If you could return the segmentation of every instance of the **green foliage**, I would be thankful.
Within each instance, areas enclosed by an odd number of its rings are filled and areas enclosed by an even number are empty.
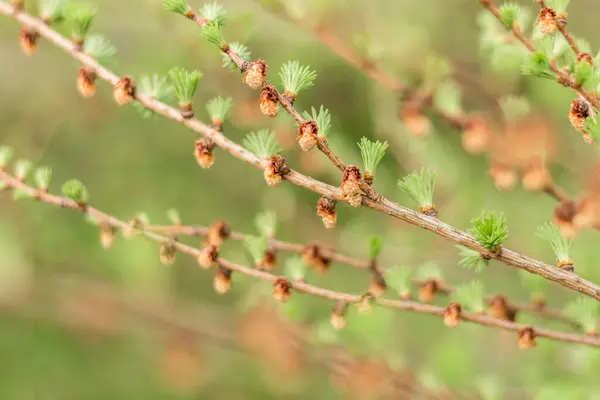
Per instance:
[[[189,71],[180,67],[173,67],[169,72],[172,84],[180,106],[185,106],[192,103],[192,99],[197,89],[199,82],[203,75],[199,70]]]
[[[325,109],[322,104],[317,114],[315,107],[311,107],[311,111],[310,115],[307,111],[304,111],[302,115],[304,119],[308,120],[312,120],[316,121],[318,128],[318,135],[323,137],[327,136],[331,128],[331,116],[328,109]]]
[[[508,230],[504,214],[497,215],[493,212],[482,212],[481,216],[471,220],[472,226],[469,231],[481,245],[488,249],[493,251],[498,249],[501,244],[508,238]]]
[[[383,238],[379,236],[375,235],[374,235],[370,237],[369,242],[369,259],[371,260],[375,260],[379,255],[382,249],[383,245]]]
[[[39,4],[40,16],[41,18],[49,20],[54,23],[59,22],[64,19],[64,7],[67,3],[67,0],[40,0]]]
[[[573,70],[573,74],[577,83],[582,85],[586,84],[589,79],[594,75],[594,70],[595,68],[586,61],[582,61],[575,63]]]
[[[88,201],[89,195],[87,190],[85,186],[79,180],[73,179],[64,183],[62,187],[62,195],[78,203],[85,203]]]
[[[250,61],[251,57],[251,53],[247,46],[238,42],[234,42],[229,44],[230,50],[234,53],[238,54],[242,59],[246,61]],[[229,68],[235,71],[239,69],[237,65],[230,59],[226,53],[220,53],[223,59],[222,66],[225,68]]]
[[[597,332],[600,327],[599,327],[598,323],[600,316],[599,302],[593,298],[580,296],[567,304],[563,311],[567,315],[580,324],[586,332]]]
[[[425,62],[422,86],[424,91],[433,92],[450,74],[451,70],[449,62],[446,59],[432,54],[426,55]]]
[[[173,87],[169,85],[167,77],[156,74],[150,75],[144,75],[139,81],[136,86],[136,90],[139,94],[150,97],[163,102],[168,102],[172,100],[174,93]],[[141,114],[143,118],[149,118],[155,115],[155,112],[146,108],[139,102],[134,102],[133,105]]]
[[[33,168],[33,164],[30,160],[24,159],[19,159],[15,164],[15,174],[18,180],[24,180],[28,177],[31,172]]]
[[[98,61],[100,64],[107,65],[114,61],[117,51],[115,46],[102,35],[92,35],[87,38],[84,44],[83,51]]]
[[[200,11],[202,18],[212,24],[214,24],[219,27],[225,26],[227,16],[224,8],[216,1],[203,6]]]
[[[572,33],[571,35],[575,40],[579,48],[580,52],[585,53],[592,53],[592,47],[588,41],[582,38],[578,37],[575,37]]]
[[[15,201],[24,200],[30,200],[34,198],[35,197],[33,193],[30,190],[23,188],[18,187],[13,190],[13,198]]]
[[[262,261],[266,252],[268,244],[268,238],[264,236],[250,236],[250,235],[245,238],[244,244],[251,256],[255,265],[259,265]]]
[[[286,260],[284,268],[286,276],[292,281],[303,280],[305,276],[307,271],[307,267],[303,260],[301,256],[297,255],[291,257]]]
[[[280,73],[280,77],[285,90],[296,95],[300,93],[301,91],[313,86],[317,75],[315,71],[311,71],[309,66],[301,66],[298,61],[290,61],[282,65]]]
[[[225,121],[233,104],[233,100],[231,97],[224,99],[219,96],[214,98],[207,103],[206,108],[211,120],[216,120],[221,122]]]
[[[273,237],[276,232],[277,221],[275,212],[271,210],[267,210],[256,215],[255,220],[255,225],[261,236],[268,237]]]
[[[64,13],[65,19],[71,24],[74,40],[83,40],[89,31],[94,18],[96,15],[97,11],[96,7],[88,3],[67,3],[64,7]]]
[[[414,172],[404,177],[402,180],[398,181],[398,187],[406,192],[418,203],[421,208],[426,207],[433,206],[433,197],[435,186],[436,175],[434,170],[423,168],[419,174]]]
[[[404,266],[397,266],[395,267],[389,268],[384,271],[384,276],[385,280],[389,287],[396,291],[398,295],[410,294],[412,286],[412,282],[414,275],[414,269]]]
[[[565,238],[558,227],[552,223],[547,223],[538,228],[537,236],[541,238],[549,243],[556,257],[559,262],[566,262],[571,261],[570,256],[570,251],[572,244],[572,240]]]
[[[476,272],[482,272],[489,264],[489,260],[484,259],[479,252],[460,245],[456,245],[460,252],[461,259],[458,264],[467,269],[472,269]]]
[[[37,168],[34,174],[34,179],[38,188],[41,189],[46,189],[49,187],[52,175],[52,169],[48,167],[40,167],[42,168]]]
[[[566,11],[569,4],[570,0],[546,0],[546,4],[547,6],[552,8],[559,13],[565,12]]]
[[[453,116],[462,114],[463,112],[461,104],[461,90],[454,80],[447,80],[438,87],[434,94],[434,98],[433,100],[436,107],[446,114]]]
[[[226,42],[222,35],[221,28],[217,23],[209,23],[201,29],[201,35],[209,42],[215,45],[220,48],[226,45]]]
[[[166,211],[168,220],[174,225],[178,225],[181,224],[181,219],[179,211],[176,209],[172,208]]]
[[[186,15],[190,10],[190,8],[187,2],[187,0],[163,0],[163,8],[168,11],[176,13],[183,15]]]
[[[282,151],[273,132],[267,129],[261,129],[261,130],[248,134],[243,140],[243,146],[258,157],[265,158],[276,154]]]
[[[519,270],[519,275],[520,279],[523,284],[530,292],[532,300],[538,297],[545,297],[548,287],[548,280],[536,274],[531,273],[525,270]]]
[[[14,152],[12,148],[7,146],[0,146],[0,168],[2,168],[6,167],[12,158]]]
[[[506,28],[511,29],[514,25],[517,20],[519,14],[521,9],[519,5],[511,2],[512,3],[507,3],[503,4],[499,7],[499,11],[501,18],[502,22]]]
[[[475,280],[463,284],[457,287],[454,293],[452,293],[452,299],[462,305],[464,309],[476,313],[483,313],[485,310],[484,287],[482,281]]]
[[[358,145],[360,149],[364,167],[364,172],[374,176],[377,167],[383,158],[387,149],[389,146],[387,142],[381,142],[377,141],[373,142],[369,140],[365,137],[362,137]]]
[[[545,54],[538,52],[532,53],[527,56],[522,66],[521,71],[522,74],[527,75],[550,79],[554,80],[555,76],[553,72],[550,67],[550,63],[548,58]]]
[[[521,96],[520,97],[514,96],[505,96],[500,99],[499,102],[500,107],[507,122],[515,122],[521,119],[530,113],[531,107],[529,101],[525,98]]]
[[[443,275],[441,270],[437,264],[431,262],[427,262],[419,266],[417,273],[417,279],[422,280],[432,280],[443,281]]]

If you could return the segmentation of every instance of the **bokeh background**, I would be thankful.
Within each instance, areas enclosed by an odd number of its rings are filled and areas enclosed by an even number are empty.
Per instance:
[[[598,399],[599,351],[541,340],[535,350],[519,352],[515,335],[468,324],[449,331],[439,318],[378,309],[370,316],[350,314],[347,328],[336,336],[327,327],[332,304],[298,295],[284,308],[275,305],[264,286],[234,274],[232,291],[223,297],[213,292],[212,273],[199,269],[194,259],[182,256],[169,268],[159,263],[157,246],[142,239],[126,240],[120,237],[108,252],[100,246],[98,231],[76,213],[26,201],[16,202],[5,192],[0,197],[0,399],[325,399],[384,396],[380,389],[391,375],[399,388],[422,387],[436,396],[395,392],[392,398],[532,398],[544,390],[543,399]],[[18,47],[18,23],[2,16],[0,26],[0,144],[13,146],[18,156],[54,168],[53,192],[67,179],[78,178],[89,187],[91,205],[126,220],[145,211],[155,224],[167,224],[166,209],[178,208],[184,224],[208,225],[223,218],[237,231],[255,233],[254,217],[264,210],[276,211],[279,239],[301,243],[320,242],[351,256],[367,258],[370,235],[384,237],[381,266],[438,264],[448,282],[456,285],[476,277],[458,266],[457,248],[436,236],[367,209],[338,206],[338,226],[329,232],[314,213],[318,196],[285,183],[274,189],[266,187],[261,173],[217,148],[214,168],[201,170],[193,157],[194,134],[163,118],[142,119],[133,107],[115,107],[109,87],[101,82],[96,97],[81,99],[75,85],[79,65],[70,57],[41,39],[36,57],[27,58]],[[432,134],[421,138],[412,136],[398,118],[399,96],[353,69],[305,30],[273,13],[267,4],[244,0],[222,2],[230,14],[224,38],[248,44],[253,56],[267,60],[272,81],[282,63],[296,59],[318,71],[317,85],[298,96],[299,110],[326,105],[333,115],[329,143],[347,162],[361,164],[357,141],[363,136],[389,141],[390,148],[377,174],[375,187],[388,197],[413,208],[415,203],[396,188],[396,180],[413,170],[431,166],[438,174],[435,203],[443,220],[463,229],[484,209],[505,212],[510,232],[507,246],[553,264],[554,258],[548,245],[535,236],[536,228],[550,219],[557,202],[545,194],[525,191],[518,182],[512,191],[499,191],[489,176],[490,155],[467,155],[461,144],[460,133],[432,114]],[[525,95],[532,103],[532,112],[504,152],[526,151],[532,137],[546,137],[554,150],[548,164],[555,180],[575,198],[586,193],[586,182],[598,157],[595,146],[585,145],[566,119],[573,92],[552,82],[520,76],[516,71],[499,71],[479,52],[478,2],[474,0],[368,1],[303,1],[288,2],[286,11],[311,23],[320,22],[359,52],[376,58],[385,70],[410,83],[421,81],[427,55],[445,56],[452,67],[452,76],[464,90],[464,107],[491,117],[498,134],[503,134],[498,99],[507,95]],[[302,153],[296,148],[294,123],[285,113],[270,121],[259,112],[257,94],[241,83],[239,75],[221,67],[221,55],[199,35],[197,26],[163,10],[160,0],[95,1],[100,10],[91,32],[104,34],[118,47],[117,73],[135,76],[166,72],[174,65],[203,70],[204,75],[196,99],[199,119],[208,120],[202,105],[214,96],[233,97],[236,104],[223,132],[238,143],[246,133],[266,126],[275,130],[292,167],[335,185],[341,176],[319,152]],[[493,262],[482,277],[488,294],[503,293],[515,300],[528,301],[530,294],[515,269]],[[368,288],[368,273],[335,264],[327,275],[310,274],[308,280],[318,285],[360,294]],[[572,252],[579,275],[599,283],[597,231],[579,232]],[[595,27],[600,5],[592,1],[576,1],[569,9],[569,28],[598,47]],[[223,255],[248,266],[252,261],[241,243],[226,242]],[[559,309],[575,295],[551,284],[547,301]],[[565,330],[571,328],[521,314],[517,320]]]

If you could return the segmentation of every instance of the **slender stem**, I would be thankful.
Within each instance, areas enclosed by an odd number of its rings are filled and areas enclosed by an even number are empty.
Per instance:
[[[77,203],[70,199],[41,191],[26,184],[4,171],[0,169],[0,180],[5,182],[9,188],[18,189],[26,192],[39,201],[51,204],[58,207],[71,209],[91,215],[98,221],[102,221],[117,229],[128,229],[128,223],[90,206],[83,208]],[[360,303],[364,296],[335,291],[315,286],[305,282],[294,281],[289,283],[297,292],[336,301],[352,304]],[[412,301],[404,301],[378,298],[374,301],[381,306],[443,317],[446,308]],[[536,336],[565,342],[578,343],[600,348],[600,337],[585,336],[541,328],[535,328]],[[502,320],[483,315],[464,313],[460,316],[462,320],[485,326],[498,328],[505,331],[521,332],[525,325]],[[263,271],[234,263],[221,257],[216,261],[223,267],[241,274],[268,282],[274,282],[279,276]],[[197,258],[203,253],[200,249],[174,241],[173,245],[178,252]],[[144,230],[142,234],[151,240],[161,243],[168,239],[167,237],[156,233]]]
[[[558,21],[555,18],[556,24],[557,22],[557,27],[575,53],[575,54],[579,54],[580,50],[578,45],[574,39],[568,32],[566,28],[566,23],[562,23]],[[544,8],[548,7],[545,1],[543,0],[536,0],[537,2],[540,6],[540,8]]]
[[[445,223],[440,220],[409,209],[382,197],[378,202],[367,198],[363,199],[363,205],[434,233],[448,240],[479,252],[483,256],[529,272],[540,276],[600,301],[600,286],[584,279],[575,274],[526,256],[506,248],[493,252],[484,247],[471,235]],[[180,123],[195,132],[212,139],[215,144],[235,157],[262,170],[266,167],[266,162],[226,137],[220,132],[194,118],[184,119],[178,110],[151,97],[137,94],[135,99],[149,109],[165,117]],[[93,58],[78,51],[70,40],[61,35],[38,19],[24,12],[13,14],[14,8],[3,1],[0,1],[0,13],[15,19],[20,23],[35,29],[44,37],[67,52],[85,66],[94,70],[99,78],[115,85],[119,79],[113,72],[102,66]],[[290,183],[336,200],[345,201],[340,189],[292,170],[284,177]]]

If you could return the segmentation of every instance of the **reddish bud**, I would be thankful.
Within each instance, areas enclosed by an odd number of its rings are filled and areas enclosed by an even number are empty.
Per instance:
[[[211,226],[207,235],[207,240],[206,238],[207,243],[218,247],[222,244],[223,240],[228,238],[230,235],[230,229],[228,225],[225,221],[217,221]]]
[[[351,206],[356,207],[361,206],[363,193],[360,188],[361,174],[360,169],[355,166],[351,165],[345,169],[341,187],[342,193],[345,199]]]
[[[574,128],[580,132],[585,134],[585,128],[587,124],[587,119],[590,114],[590,108],[588,104],[585,100],[579,98],[572,101],[569,114],[569,119]]]
[[[267,86],[262,89],[259,100],[260,108],[261,112],[265,115],[271,117],[277,116],[279,109],[279,104],[275,89],[271,86]]]
[[[210,168],[214,163],[215,157],[213,151],[216,145],[212,139],[207,137],[197,140],[195,143],[194,155],[199,166],[205,169]]]
[[[200,253],[197,257],[197,261],[200,266],[205,269],[208,269],[217,265],[217,261],[219,254],[219,250],[217,246],[208,244],[202,248]]]
[[[285,278],[279,277],[274,282],[274,288],[273,295],[276,300],[280,302],[284,303],[288,301],[291,295],[291,290],[292,286],[290,282]]]
[[[26,27],[22,27],[20,31],[19,38],[19,42],[24,53],[29,56],[33,56],[36,52],[37,48],[37,42],[39,38],[39,33],[30,29]]]
[[[303,257],[304,261],[308,266],[317,270],[322,273],[324,273],[328,271],[331,262],[328,256],[325,255],[320,247],[317,244],[313,243],[306,247],[303,253]]]
[[[518,344],[519,348],[523,350],[528,349],[534,348],[536,345],[535,337],[536,337],[535,333],[532,327],[524,327],[519,333],[519,337]]]
[[[538,17],[536,23],[539,27],[541,32],[545,34],[551,34],[557,29],[557,25],[555,20],[556,16],[556,12],[552,8],[548,7],[545,7],[541,9]]]
[[[93,96],[96,92],[96,86],[95,82],[97,77],[96,73],[92,70],[88,69],[85,67],[81,67],[78,74],[77,85],[79,92],[83,97],[88,98]]]
[[[573,238],[577,232],[576,228],[573,223],[573,219],[577,211],[577,207],[575,203],[571,201],[567,202],[563,202],[555,209],[553,218],[554,222],[559,228],[561,232],[565,237],[569,238]]]
[[[455,302],[451,302],[446,308],[444,312],[444,323],[447,327],[452,328],[456,327],[460,322],[462,311],[462,307],[459,303]]]
[[[419,291],[419,300],[425,303],[430,303],[434,298],[439,288],[438,281],[431,279],[426,281],[420,286]]]
[[[116,83],[113,89],[113,97],[118,105],[125,105],[129,103],[134,99],[135,93],[135,89],[134,82],[133,78],[128,76],[124,76]]]
[[[505,296],[498,294],[491,300],[490,305],[489,314],[495,318],[509,321],[514,322],[516,317],[516,310],[508,305]]]
[[[337,213],[335,208],[337,203],[336,201],[330,198],[323,196],[318,200],[317,205],[317,215],[321,217],[325,228],[330,229],[335,227],[337,219]]]
[[[232,271],[221,266],[219,266],[216,270],[214,277],[213,284],[214,290],[219,294],[223,294],[227,293],[230,289],[232,284],[232,278],[231,280]]]
[[[270,187],[274,187],[278,185],[282,180],[282,178],[290,172],[290,170],[285,159],[281,156],[277,155],[274,155],[269,158],[269,162],[268,166],[264,169],[264,178],[267,183]]]
[[[277,261],[275,249],[269,248],[265,253],[263,258],[260,263],[257,267],[258,268],[265,271],[272,271],[277,265]]]
[[[302,150],[306,152],[311,150],[315,147],[317,143],[318,127],[315,121],[309,120],[311,121],[306,121],[301,124],[298,129],[298,134],[296,139]]]

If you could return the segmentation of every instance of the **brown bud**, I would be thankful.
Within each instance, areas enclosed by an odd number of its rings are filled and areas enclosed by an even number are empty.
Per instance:
[[[268,68],[267,63],[261,60],[250,63],[246,70],[244,71],[243,80],[250,88],[255,89],[259,88],[263,85]]]
[[[425,303],[429,303],[433,300],[435,296],[438,291],[438,281],[431,279],[426,281],[420,286],[419,291],[419,300]]]
[[[533,328],[528,326],[519,331],[519,336],[518,345],[520,349],[524,350],[526,349],[530,349],[536,346],[535,336],[536,336]]]
[[[374,297],[379,297],[383,295],[387,287],[387,284],[384,278],[381,273],[377,272],[378,273],[374,273],[374,275],[370,283],[369,290],[370,294],[371,292]]]
[[[197,140],[195,143],[194,155],[199,166],[205,169],[210,168],[214,163],[215,157],[213,151],[215,147],[215,144],[213,140],[207,137]]]
[[[540,31],[545,34],[551,34],[557,29],[557,25],[555,20],[556,12],[552,8],[548,7],[543,7],[540,11],[536,24],[540,27]]]
[[[317,205],[317,215],[321,217],[325,228],[330,229],[335,227],[337,219],[337,213],[335,209],[337,202],[333,199],[323,196],[318,200]]]
[[[439,216],[438,215],[435,205],[431,204],[433,205],[423,206],[425,207],[420,207],[420,212],[428,216],[435,217]]]
[[[560,262],[559,260],[558,267],[561,269],[565,271],[572,272],[574,271],[574,268],[573,261],[569,260],[561,260]]]
[[[186,104],[180,104],[179,107],[180,112],[181,116],[185,119],[190,119],[194,117],[194,112],[193,108],[192,103],[188,103]]]
[[[463,146],[466,151],[471,154],[479,154],[484,152],[488,149],[490,141],[492,135],[487,121],[483,117],[474,117],[469,120],[461,136]]]
[[[579,98],[572,101],[569,114],[569,119],[574,128],[580,132],[585,133],[585,128],[587,123],[587,119],[590,114],[590,109],[588,103],[584,100]]]
[[[368,292],[364,293],[357,304],[358,311],[362,313],[370,313],[372,310],[372,303],[375,297],[372,293]]]
[[[589,53],[584,52],[580,52],[577,56],[577,63],[586,62],[590,65],[593,66],[593,56]]]
[[[171,239],[167,239],[160,244],[160,259],[161,263],[168,265],[173,264],[175,260],[177,250],[173,240]]]
[[[206,238],[207,243],[218,247],[222,244],[223,240],[228,238],[230,235],[230,229],[228,225],[225,221],[216,221],[210,228],[207,235],[207,240]]]
[[[490,305],[489,314],[495,318],[509,321],[514,322],[516,317],[516,310],[508,305],[505,296],[498,294],[491,299]]]
[[[273,117],[277,116],[279,109],[279,104],[275,89],[271,86],[267,86],[262,89],[259,100],[261,112],[266,116]]]
[[[573,223],[573,219],[577,211],[577,207],[575,202],[570,201],[561,203],[555,210],[553,218],[554,222],[559,228],[564,237],[573,238],[577,232],[576,228]]]
[[[426,136],[430,132],[431,124],[429,120],[422,112],[421,108],[414,106],[410,104],[406,104],[401,108],[400,113],[400,117],[407,129],[413,136],[420,137]]]
[[[96,86],[95,82],[97,77],[95,72],[85,67],[81,67],[78,76],[77,85],[79,92],[83,97],[88,98],[93,96],[96,92]]]
[[[347,308],[347,304],[343,301],[339,301],[335,303],[331,316],[330,321],[334,329],[339,330],[343,329],[346,325],[346,319],[345,317]]]
[[[516,173],[514,169],[506,165],[498,163],[493,163],[490,167],[489,173],[490,177],[494,180],[495,185],[497,189],[502,191],[507,190],[512,190],[516,184],[517,178]]]
[[[227,293],[230,289],[232,284],[232,278],[231,280],[232,271],[221,266],[217,267],[214,277],[213,284],[215,291],[219,294],[223,294]]]
[[[293,105],[295,102],[296,98],[296,94],[293,93],[287,90],[283,93],[282,97],[291,105]]]
[[[19,40],[20,45],[25,54],[29,56],[33,56],[36,52],[37,48],[37,42],[39,38],[39,33],[30,29],[26,27],[22,27],[20,31]]]
[[[274,249],[270,248],[265,252],[264,256],[259,265],[257,265],[257,268],[266,271],[271,271],[276,267],[277,263],[276,253]]]
[[[552,184],[552,179],[550,174],[546,166],[542,162],[538,161],[534,161],[524,170],[522,178],[522,182],[523,186],[526,190],[533,191],[539,191],[543,190],[548,187]]]
[[[444,323],[447,327],[452,328],[456,327],[460,322],[462,311],[462,307],[459,303],[455,302],[451,302],[446,308],[444,312]]]
[[[125,105],[129,103],[134,99],[135,93],[135,87],[133,78],[127,76],[123,76],[115,85],[113,89],[113,96],[118,105]]]
[[[320,247],[316,243],[312,243],[307,246],[304,250],[303,255],[304,262],[310,267],[315,269],[322,273],[328,272],[331,260],[325,255],[323,253]]]
[[[264,173],[264,178],[267,183],[270,187],[274,187],[278,185],[282,180],[282,178],[290,172],[290,170],[285,159],[281,156],[277,155],[274,155],[269,158],[269,165],[265,168]]]
[[[100,239],[102,247],[106,249],[110,248],[112,245],[116,236],[116,228],[106,221],[103,221],[100,225]]]
[[[356,207],[361,206],[362,202],[362,197],[363,193],[360,187],[361,173],[359,168],[355,166],[351,165],[346,167],[343,178],[341,187],[342,193],[345,199],[351,206]]]
[[[208,244],[201,249],[201,253],[197,257],[197,261],[200,266],[205,269],[208,269],[217,265],[217,261],[219,254],[219,250],[217,246]]]
[[[288,301],[291,295],[291,290],[292,286],[290,282],[285,278],[279,277],[274,282],[274,288],[273,295],[276,300],[280,302],[284,303]]]
[[[301,124],[298,129],[298,134],[296,139],[302,150],[306,152],[311,150],[315,147],[317,143],[318,127],[315,121],[309,120],[311,121],[306,121]]]

